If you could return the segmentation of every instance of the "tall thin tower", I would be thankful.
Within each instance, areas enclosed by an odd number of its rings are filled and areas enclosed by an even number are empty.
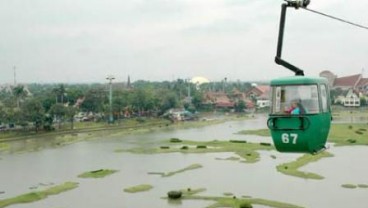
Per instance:
[[[18,85],[17,84],[16,77],[16,66],[13,66],[14,76],[14,86]]]
[[[130,75],[128,75],[127,84],[127,88],[130,89],[131,87]]]

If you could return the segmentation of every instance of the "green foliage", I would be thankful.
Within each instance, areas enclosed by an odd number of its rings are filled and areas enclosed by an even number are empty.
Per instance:
[[[363,106],[367,106],[368,104],[368,98],[366,97],[361,97],[360,100],[360,105]]]
[[[57,103],[53,105],[52,105],[49,112],[52,116],[57,116],[55,117],[62,118],[66,113],[66,107],[61,103]]]
[[[78,111],[91,112],[101,115],[109,113],[109,106],[108,93],[106,90],[107,84],[30,84],[26,86],[20,85],[13,88],[11,92],[0,91],[1,104],[0,109],[0,123],[23,125],[23,127],[30,127],[29,123],[33,123],[37,132],[42,126],[46,130],[52,130],[52,123],[46,117],[50,116],[58,119],[61,128],[61,123],[67,121],[71,122],[71,128],[73,128],[73,117]],[[198,110],[205,110],[206,106],[202,106],[203,96],[206,91],[211,90],[213,91],[224,90],[229,93],[235,88],[242,92],[248,88],[251,84],[238,82],[234,83],[229,83],[225,81],[198,86],[183,79],[176,79],[178,80],[160,82],[138,81],[134,82],[131,88],[120,88],[113,84],[113,101],[112,108],[115,119],[120,119],[126,117],[144,116],[147,117],[163,115],[166,111],[172,108],[181,108],[185,104],[188,111],[195,112]],[[78,98],[85,98],[78,109],[72,108]],[[244,103],[243,104],[240,100],[237,106],[240,112]],[[191,102],[188,99],[184,102],[188,95],[190,90]],[[27,97],[27,89],[33,94]],[[210,111],[212,106],[207,106]],[[40,106],[34,103],[40,103]]]
[[[24,119],[24,121],[28,121],[33,122],[34,125],[37,132],[42,125],[44,120],[45,114],[44,109],[41,103],[38,99],[32,98],[34,99],[27,100],[22,107],[22,115]]]
[[[88,112],[93,112],[97,113],[100,112],[104,112],[104,105],[108,103],[107,93],[106,93],[105,89],[99,86],[98,88],[93,88],[87,91],[85,95],[85,99],[81,106],[80,106],[83,111]]]
[[[246,107],[246,105],[244,101],[243,100],[239,100],[235,105],[235,111],[238,112],[244,112],[244,110]]]

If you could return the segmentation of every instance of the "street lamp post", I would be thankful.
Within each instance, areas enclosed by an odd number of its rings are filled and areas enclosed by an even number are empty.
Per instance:
[[[109,80],[109,123],[113,123],[113,119],[112,106],[112,81],[116,78],[112,75],[110,75],[105,79]]]

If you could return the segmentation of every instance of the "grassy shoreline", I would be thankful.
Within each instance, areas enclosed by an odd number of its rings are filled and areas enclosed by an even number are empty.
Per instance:
[[[115,134],[113,133],[121,134],[142,133],[160,129],[178,129],[197,128],[224,123],[225,122],[233,120],[242,120],[250,118],[247,116],[229,115],[231,116],[220,117],[216,119],[201,120],[195,121],[181,122],[173,123],[167,119],[157,118],[146,118],[143,122],[136,119],[127,120],[122,122],[118,122],[110,125],[105,123],[96,123],[94,122],[89,125],[82,123],[78,126],[77,124],[73,130],[66,128],[49,132],[44,132],[44,131],[36,133],[33,131],[4,132],[0,132],[0,143],[4,143],[8,142],[28,139],[32,139],[52,137],[69,135],[73,135],[87,133],[92,134],[98,132],[107,132],[110,134]]]

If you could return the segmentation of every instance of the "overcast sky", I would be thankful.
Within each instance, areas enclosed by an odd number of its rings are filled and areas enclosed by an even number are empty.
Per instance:
[[[133,81],[138,79],[163,81],[196,76],[203,76],[215,82],[226,78],[231,81],[268,80],[279,76],[292,75],[292,73],[274,63],[277,39],[281,0],[0,0],[0,84],[13,82],[13,67],[16,67],[18,82],[106,82],[105,77],[110,74],[114,75],[118,81],[126,81],[128,74]],[[323,70],[330,70],[339,76],[360,73],[364,67],[368,72],[368,31],[337,22],[301,9],[297,10],[289,9],[285,34],[284,59],[304,69],[306,75],[316,75]],[[361,24],[368,25],[368,0],[312,0],[310,8],[348,19]]]

